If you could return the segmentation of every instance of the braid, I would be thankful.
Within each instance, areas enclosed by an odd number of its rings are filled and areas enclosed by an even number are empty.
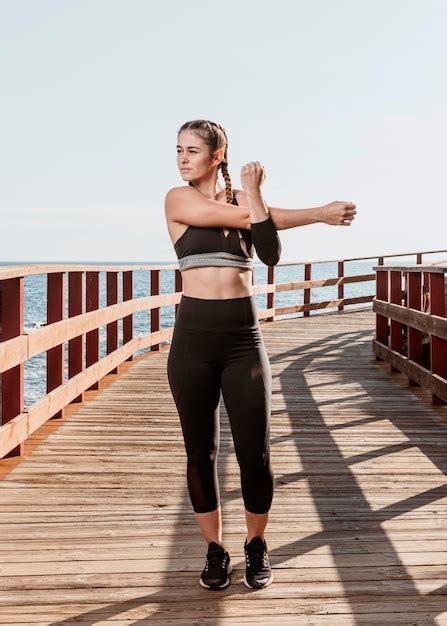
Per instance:
[[[223,177],[225,182],[226,194],[226,198],[228,203],[232,203],[234,195],[232,187],[232,184],[228,168],[228,163],[226,159],[227,155],[227,150],[225,150],[225,156],[220,165],[221,171]]]
[[[215,122],[209,123],[214,126],[220,130],[223,135],[225,139],[225,149],[224,156],[219,166],[223,177],[225,182],[226,198],[228,203],[232,203],[234,195],[233,192],[231,178],[229,173],[228,164],[228,139],[224,128],[219,123]]]

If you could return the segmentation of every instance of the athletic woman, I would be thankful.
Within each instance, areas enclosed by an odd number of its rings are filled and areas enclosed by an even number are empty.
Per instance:
[[[312,209],[275,209],[266,205],[260,189],[266,175],[259,161],[249,163],[241,168],[241,190],[233,189],[228,167],[228,139],[222,125],[206,120],[194,120],[183,124],[178,132],[177,162],[181,177],[189,184],[169,189],[165,199],[165,212],[168,230],[179,261],[183,290],[177,313],[167,365],[169,385],[179,414],[187,458],[186,475],[189,494],[197,522],[208,545],[205,565],[198,583],[208,589],[225,589],[230,583],[231,564],[229,554],[222,543],[222,521],[217,466],[219,443],[219,412],[221,391],[228,414],[240,475],[247,530],[244,546],[245,566],[244,584],[252,589],[266,587],[273,579],[264,534],[273,497],[274,479],[270,456],[271,370],[258,319],[252,284],[253,250],[266,266],[277,265],[282,249],[277,230],[319,222],[336,225],[350,225],[356,212],[354,203],[339,201]],[[220,169],[226,186],[220,188],[218,181]]]

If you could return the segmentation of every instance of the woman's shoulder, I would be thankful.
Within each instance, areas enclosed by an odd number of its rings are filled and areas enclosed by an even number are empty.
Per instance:
[[[180,186],[172,187],[167,191],[166,196],[166,197],[170,196],[174,196],[184,194],[186,189],[189,192],[197,193],[197,189],[196,191],[193,186],[185,185],[184,186]]]
[[[165,196],[165,210],[170,211],[172,207],[176,207],[183,206],[187,203],[191,204],[196,202],[204,196],[193,187],[188,185],[184,186],[173,187],[169,189]]]

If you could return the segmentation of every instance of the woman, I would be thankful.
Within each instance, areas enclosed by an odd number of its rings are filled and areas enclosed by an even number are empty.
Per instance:
[[[271,267],[278,263],[282,250],[277,230],[319,222],[349,226],[354,217],[355,205],[348,202],[335,202],[313,209],[276,209],[266,206],[260,188],[266,175],[260,162],[251,162],[240,169],[242,190],[233,190],[228,168],[228,140],[222,125],[206,120],[194,120],[183,124],[178,133],[177,162],[182,177],[189,185],[172,188],[165,196],[165,211],[168,230],[178,257],[184,290],[177,312],[167,366],[169,385],[179,413],[187,457],[187,484],[196,519],[208,546],[205,565],[198,583],[208,589],[223,589],[229,585],[232,568],[229,555],[222,542],[222,525],[217,466],[219,443],[219,408],[221,390],[227,411],[240,471],[247,529],[244,550],[246,561],[244,584],[251,588],[264,588],[273,581],[264,534],[273,497],[274,477],[270,457],[271,368],[258,321],[252,284],[253,248],[263,263]],[[220,188],[217,181],[220,168],[226,187]]]

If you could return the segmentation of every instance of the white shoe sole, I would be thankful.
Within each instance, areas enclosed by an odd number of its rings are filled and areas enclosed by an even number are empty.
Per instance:
[[[261,589],[266,587],[272,583],[273,581],[273,574],[272,572],[269,579],[268,579],[266,583],[261,586],[253,586],[248,583],[246,576],[246,574],[244,574],[243,582],[248,588],[257,589]]]
[[[202,578],[199,579],[199,584],[204,588],[214,590],[219,590],[224,589],[229,586],[230,582],[230,580],[229,576],[233,570],[232,564],[230,563],[227,571],[228,575],[228,576],[226,580],[223,584],[218,587],[213,587],[203,582]]]

